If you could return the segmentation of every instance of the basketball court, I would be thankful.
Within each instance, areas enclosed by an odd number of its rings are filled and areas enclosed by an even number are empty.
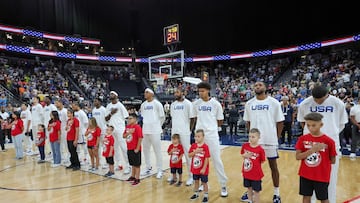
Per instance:
[[[122,171],[116,171],[116,175],[112,178],[106,178],[102,176],[107,170],[102,170],[95,174],[87,171],[87,165],[82,166],[82,170],[78,171],[66,170],[64,166],[56,168],[50,168],[50,162],[42,164],[37,164],[36,160],[37,156],[28,156],[21,160],[14,160],[15,154],[13,148],[8,148],[8,152],[0,152],[0,190],[1,202],[118,202],[139,202],[143,203],[162,202],[173,202],[177,203],[190,202],[189,198],[192,194],[193,187],[183,185],[179,187],[169,185],[167,179],[170,174],[168,165],[169,159],[166,150],[170,142],[163,140],[162,146],[164,178],[156,180],[155,173],[145,177],[141,177],[141,183],[137,186],[133,186],[123,180],[127,179],[130,175],[123,175]],[[242,164],[242,159],[240,155],[240,146],[234,146],[222,145],[222,158],[228,178],[228,186],[229,196],[225,198],[220,197],[220,187],[210,160],[210,166],[209,183],[210,187],[209,192],[210,202],[228,203],[231,202],[240,202],[239,198],[245,190],[242,184],[241,168]],[[298,193],[298,178],[297,171],[300,162],[295,160],[295,151],[281,150],[278,164],[280,173],[280,191],[283,203],[297,202],[301,202],[301,197]],[[354,203],[359,201],[357,196],[360,194],[360,173],[357,172],[360,167],[360,160],[351,160],[347,157],[341,157],[340,162],[339,174],[337,193],[337,202],[343,202]],[[272,202],[273,189],[269,167],[267,163],[263,163],[263,168],[265,175],[263,179],[263,190],[261,193],[261,201],[265,203]],[[185,169],[183,176],[185,181],[187,178],[187,173]],[[155,159],[152,151],[152,164],[155,165]]]

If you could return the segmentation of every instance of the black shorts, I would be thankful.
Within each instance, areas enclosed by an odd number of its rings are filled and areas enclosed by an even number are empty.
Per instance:
[[[141,151],[140,151],[136,153],[135,152],[134,150],[128,150],[127,152],[129,163],[132,166],[140,166],[141,164]]]
[[[200,179],[202,183],[207,183],[208,181],[208,175],[197,175],[193,174],[193,180],[199,180]]]
[[[307,179],[303,177],[300,177],[300,189],[299,194],[305,196],[312,196],[313,192],[314,191],[315,191],[316,197],[319,200],[327,200],[328,198],[328,187],[329,183],[321,182]]]
[[[114,157],[106,157],[106,162],[110,165],[114,165]]]
[[[94,149],[96,147],[94,146],[87,146],[88,149]]]
[[[261,182],[263,181],[259,180],[251,180],[244,178],[243,183],[244,187],[248,188],[251,187],[254,191],[258,192],[262,190]]]
[[[182,168],[171,168],[171,174],[176,174],[176,171],[178,174],[182,174]]]

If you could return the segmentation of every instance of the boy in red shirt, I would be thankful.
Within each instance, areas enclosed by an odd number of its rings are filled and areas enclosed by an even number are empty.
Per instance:
[[[296,144],[296,159],[302,161],[299,169],[300,183],[300,189],[299,194],[303,196],[303,203],[310,203],[313,192],[315,190],[316,198],[323,203],[329,203],[328,196],[328,188],[330,179],[331,165],[335,163],[336,151],[335,142],[329,137],[321,132],[320,130],[323,125],[322,120],[323,116],[319,113],[314,112],[307,114],[304,118],[310,133],[300,136]]]
[[[181,186],[182,182],[182,157],[184,153],[184,151],[183,147],[180,143],[180,135],[178,134],[173,134],[172,137],[172,144],[170,144],[167,151],[170,156],[170,167],[171,173],[173,177],[171,181],[170,180],[170,185],[171,185],[177,182],[176,173],[177,172],[179,176],[179,180],[176,185],[177,186]]]
[[[258,144],[260,137],[260,131],[256,128],[252,128],[249,132],[249,142],[243,144],[242,148],[240,153],[244,159],[242,170],[243,178],[244,178],[243,183],[244,187],[248,188],[247,194],[250,201],[253,202],[260,202],[260,191],[262,190],[261,183],[261,179],[263,178],[264,174],[262,170],[261,164],[266,160],[265,152],[263,148]]]
[[[40,161],[39,159],[38,163],[45,163],[45,153],[44,149],[45,143],[45,125],[41,124],[39,124],[36,138],[35,143],[38,147],[40,154]]]
[[[127,147],[127,152],[129,163],[132,167],[132,169],[131,176],[126,180],[128,181],[132,181],[132,185],[136,185],[140,183],[140,177],[141,155],[141,145],[143,137],[142,130],[141,126],[137,124],[137,116],[135,113],[131,113],[128,117],[128,124],[125,129],[125,130],[122,137],[126,139]]]
[[[189,157],[192,158],[191,169],[192,174],[193,172],[193,178],[195,182],[194,187],[195,193],[189,198],[192,200],[196,200],[199,196],[199,180],[201,180],[204,190],[203,189],[204,192],[203,203],[207,203],[208,201],[208,184],[209,162],[210,154],[208,146],[204,141],[204,132],[202,129],[198,129],[195,134],[195,143],[191,145],[191,146],[189,150]]]
[[[103,176],[107,177],[110,177],[115,174],[114,171],[114,138],[112,134],[113,134],[114,128],[113,126],[108,126],[106,130],[106,134],[103,140],[103,147],[104,145],[103,155],[106,159],[106,161],[109,165],[109,171]]]

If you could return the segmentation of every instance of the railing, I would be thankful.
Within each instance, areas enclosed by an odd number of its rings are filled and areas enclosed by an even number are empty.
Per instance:
[[[7,99],[7,104],[11,103],[13,107],[14,106],[20,106],[21,102],[14,94],[1,84],[0,87],[0,91],[4,93]]]

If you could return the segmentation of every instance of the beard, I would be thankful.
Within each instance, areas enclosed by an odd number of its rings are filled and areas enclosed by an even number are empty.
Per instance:
[[[175,100],[181,100],[182,96],[175,96]]]
[[[261,95],[261,94],[265,93],[265,90],[259,89],[260,90],[255,90],[255,94],[257,95]]]

